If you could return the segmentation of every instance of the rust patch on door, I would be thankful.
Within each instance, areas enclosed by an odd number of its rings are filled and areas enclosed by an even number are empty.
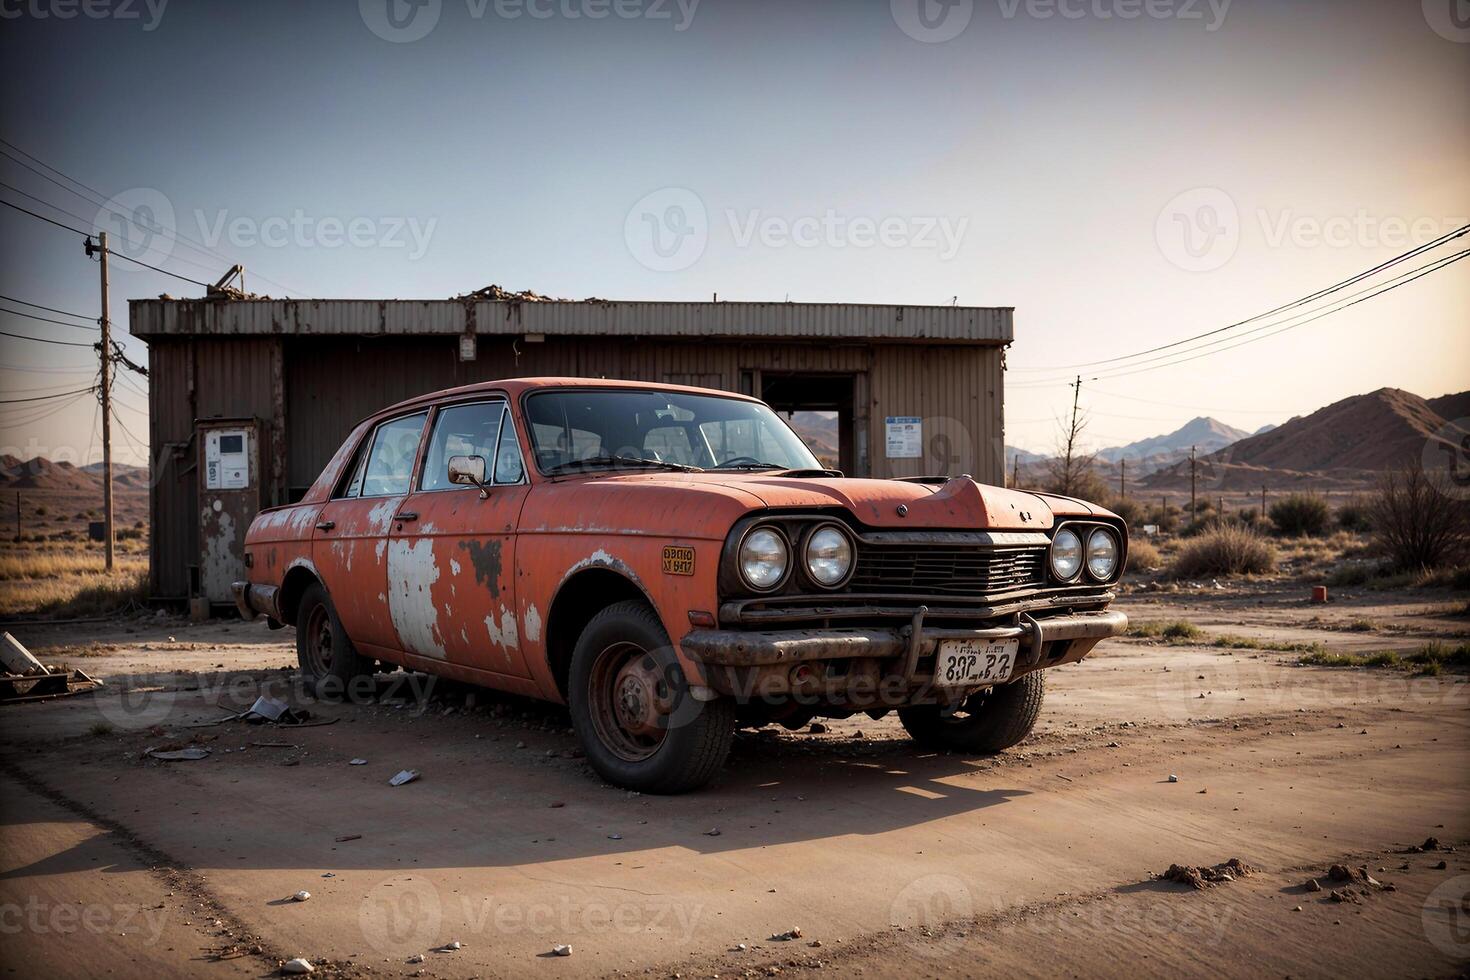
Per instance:
[[[467,551],[477,582],[490,590],[491,595],[498,598],[500,594],[500,579],[502,567],[501,550],[501,542],[497,540],[479,541],[468,540],[460,542],[460,547]]]

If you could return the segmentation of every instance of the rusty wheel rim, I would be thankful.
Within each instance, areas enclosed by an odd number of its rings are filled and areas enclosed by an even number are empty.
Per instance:
[[[331,618],[325,604],[319,604],[311,610],[306,622],[305,629],[307,662],[312,672],[320,676],[328,672],[331,663],[333,642]]]
[[[672,692],[653,655],[634,643],[618,643],[605,648],[598,656],[591,670],[589,698],[593,725],[600,742],[619,758],[628,762],[642,762],[653,756],[663,744],[672,707]]]

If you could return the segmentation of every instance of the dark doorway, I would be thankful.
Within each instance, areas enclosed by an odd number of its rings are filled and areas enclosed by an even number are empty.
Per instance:
[[[825,466],[834,466],[849,475],[854,474],[856,457],[853,435],[855,377],[850,374],[780,374],[764,371],[761,375],[761,398],[788,419]]]

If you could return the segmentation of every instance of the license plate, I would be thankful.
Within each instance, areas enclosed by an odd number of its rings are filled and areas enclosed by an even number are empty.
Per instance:
[[[994,641],[974,640],[939,640],[936,659],[935,684],[943,686],[970,686],[1002,683],[1009,679],[1013,671],[1019,646],[1019,639]]]

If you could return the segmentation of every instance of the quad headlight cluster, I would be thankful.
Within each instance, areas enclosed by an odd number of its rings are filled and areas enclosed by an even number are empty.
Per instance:
[[[791,566],[791,548],[785,535],[777,528],[770,526],[758,526],[745,533],[738,550],[738,566],[741,577],[749,587],[758,591],[769,591],[785,580]],[[804,572],[814,584],[824,588],[835,588],[847,580],[854,566],[855,550],[850,534],[835,524],[821,524],[806,535],[801,549]]]
[[[1117,571],[1120,552],[1119,542],[1115,532],[1106,527],[1064,526],[1054,535],[1050,551],[1050,566],[1053,576],[1060,581],[1069,582],[1078,578],[1085,564],[1088,575],[1096,581],[1108,581]]]

